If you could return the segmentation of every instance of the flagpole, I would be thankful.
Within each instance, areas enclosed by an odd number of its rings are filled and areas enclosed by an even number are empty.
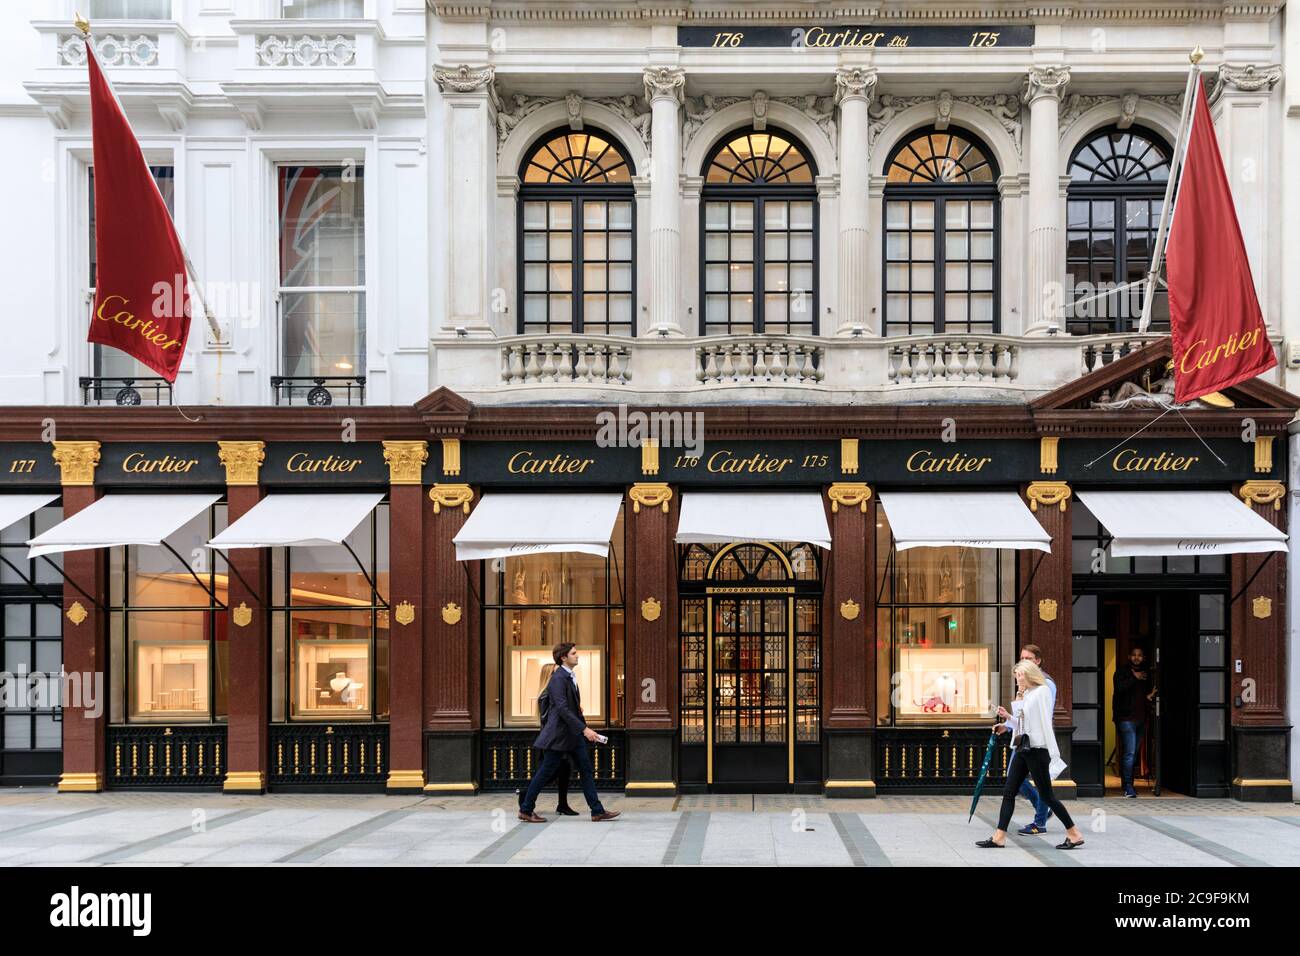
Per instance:
[[[174,230],[182,255],[184,263],[192,281],[189,287],[193,295],[197,298],[216,343],[222,344],[222,336],[219,324],[213,315],[202,292],[202,282],[194,266],[178,230]],[[79,13],[75,14],[74,25],[81,32],[87,43],[89,57],[94,54],[90,49],[91,27],[90,22]],[[125,116],[125,109],[119,99],[118,103]],[[116,98],[116,92],[109,82],[109,87]]]
[[[1162,267],[1169,224],[1171,218],[1174,194],[1181,171],[1182,161],[1191,120],[1195,86],[1200,74],[1199,64],[1205,53],[1198,44],[1189,56],[1191,66],[1186,83],[1178,132],[1171,159],[1169,175],[1149,270],[1145,280],[1146,285],[1138,331],[1145,334],[1150,324],[1157,279]]]

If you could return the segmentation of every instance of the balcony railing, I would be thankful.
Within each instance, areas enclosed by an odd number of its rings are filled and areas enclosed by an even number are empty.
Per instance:
[[[172,405],[173,386],[161,377],[135,377],[131,378],[109,377],[80,377],[79,382],[82,393],[82,404],[86,406],[111,405],[124,406],[155,405]]]
[[[298,405],[327,406],[336,404],[347,405],[364,405],[366,376],[346,377],[272,376],[270,381],[275,405]]]

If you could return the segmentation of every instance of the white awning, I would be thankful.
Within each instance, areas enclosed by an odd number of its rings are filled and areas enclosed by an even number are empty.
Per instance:
[[[220,494],[108,494],[30,541],[29,558],[55,553],[128,545],[157,545],[220,499]]]
[[[58,494],[6,494],[0,496],[0,531],[7,528],[58,498]]]
[[[683,495],[676,541],[680,543],[780,542],[807,542],[826,549],[831,548],[831,536],[821,495],[812,491],[795,492],[688,492]]]
[[[270,494],[208,542],[208,547],[222,550],[238,548],[327,546],[341,544],[384,498],[381,492],[368,493]]]
[[[606,557],[623,496],[616,493],[575,494],[571,493],[528,494],[492,493],[484,495],[453,540],[459,561],[479,560],[539,553],[582,553]]]
[[[1286,550],[1287,535],[1273,526],[1240,499],[1226,491],[1077,491],[1075,495],[1113,537],[1109,552],[1116,557],[1248,553]]]
[[[898,552],[918,547],[960,546],[977,548],[1051,551],[1051,538],[1018,495],[1012,491],[933,491],[929,492],[880,492],[879,500],[888,518]]]

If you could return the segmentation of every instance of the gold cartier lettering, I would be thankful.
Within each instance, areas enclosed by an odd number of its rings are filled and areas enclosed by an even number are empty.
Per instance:
[[[738,457],[726,449],[715,452],[709,456],[706,467],[710,473],[731,474],[745,473],[758,474],[779,474],[792,463],[793,459],[787,458],[775,458],[758,452],[748,457]]]
[[[340,473],[350,473],[363,463],[361,458],[345,459],[332,455],[328,455],[323,458],[313,458],[303,452],[298,452],[290,456],[286,465],[286,470],[295,473],[313,473],[317,472]]]
[[[562,475],[583,474],[595,461],[591,458],[576,458],[559,453],[547,458],[539,458],[529,451],[519,451],[509,459],[507,467],[510,474],[558,474]]]
[[[975,457],[959,453],[941,457],[936,456],[926,448],[913,453],[907,460],[906,467],[909,472],[930,473],[962,473],[979,472],[991,461],[991,457]]]
[[[167,455],[157,458],[151,458],[138,452],[127,455],[122,464],[122,471],[126,473],[187,473],[198,464],[198,459],[180,459]]]
[[[1144,456],[1132,448],[1125,448],[1116,454],[1112,461],[1112,470],[1126,472],[1152,471],[1167,472],[1174,471],[1185,472],[1191,469],[1199,460],[1199,456],[1183,456],[1173,455],[1167,452]]]
[[[1260,328],[1255,328],[1243,334],[1231,333],[1225,341],[1211,348],[1207,346],[1207,339],[1201,339],[1192,343],[1183,354],[1179,366],[1181,372],[1188,374],[1195,370],[1209,368],[1221,358],[1227,358],[1257,346],[1260,340]]]

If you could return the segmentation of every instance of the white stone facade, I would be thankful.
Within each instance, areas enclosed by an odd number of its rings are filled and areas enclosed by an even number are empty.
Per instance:
[[[360,20],[279,20],[277,0],[172,0],[172,20],[96,22],[97,47],[151,161],[175,166],[176,221],[205,286],[220,291],[221,341],[196,322],[175,394],[176,404],[270,404],[281,349],[276,304],[276,163],[350,161],[366,165],[366,404],[408,403],[444,385],[477,402],[1025,401],[1094,368],[1103,337],[1085,339],[1059,335],[1052,289],[1065,280],[1065,172],[1075,146],[1100,126],[1136,122],[1174,140],[1190,49],[1198,46],[1265,318],[1284,359],[1272,380],[1300,389],[1300,368],[1286,367],[1300,296],[1295,170],[1300,164],[1300,106],[1285,71],[1300,67],[1300,46],[1281,2],[1229,5],[1192,0],[1043,7],[1031,4],[864,6],[727,2],[636,3],[364,1]],[[0,404],[80,403],[79,378],[89,375],[86,171],[91,154],[83,49],[72,25],[75,0],[45,0],[0,8],[6,55],[0,65],[1,169],[9,186],[2,264],[11,332],[0,360]],[[636,214],[636,336],[518,334],[517,216],[520,163],[541,134],[586,123],[612,133],[632,160]],[[996,160],[1000,231],[998,333],[881,338],[884,162],[894,143],[939,119],[981,136]],[[700,336],[700,215],[704,160],[718,140],[757,119],[799,136],[816,164],[818,335]],[[678,27],[798,29],[812,23],[967,27],[1034,26],[1031,47],[679,47]]]

